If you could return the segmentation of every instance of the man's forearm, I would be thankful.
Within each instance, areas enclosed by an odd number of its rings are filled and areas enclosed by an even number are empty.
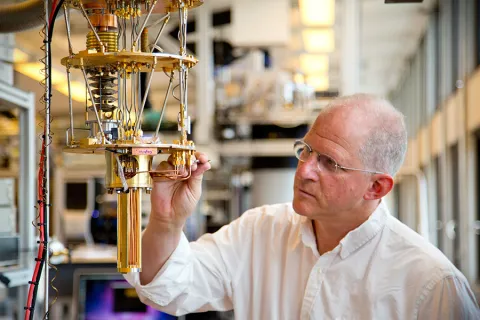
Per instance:
[[[148,225],[142,237],[142,271],[140,274],[140,283],[143,285],[150,283],[158,272],[163,266],[177,247],[182,233],[182,228],[170,227],[157,223],[151,220]]]

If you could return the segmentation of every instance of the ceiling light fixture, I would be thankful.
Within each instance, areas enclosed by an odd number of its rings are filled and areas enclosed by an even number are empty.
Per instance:
[[[334,33],[332,29],[307,29],[302,31],[304,47],[306,51],[311,52],[333,52],[335,48],[335,42]]]
[[[299,0],[299,4],[301,16],[302,24],[306,26],[333,26],[335,19],[335,0]]]
[[[71,92],[72,100],[79,102],[83,102],[85,101],[86,93],[86,88],[84,82],[75,81],[71,81]],[[59,91],[61,93],[67,96],[68,96],[68,83],[63,83],[55,87],[55,89]]]
[[[14,49],[14,54],[13,59],[14,63],[24,63],[28,62],[30,57],[29,56],[28,54],[24,52],[17,48]]]
[[[329,59],[327,55],[321,54],[305,54],[300,56],[300,67],[302,72],[307,75],[328,73],[329,67]]]
[[[18,72],[23,74],[37,81],[42,81],[45,77],[43,73],[44,65],[39,62],[33,62],[29,63],[21,63],[15,64],[14,69]],[[54,85],[61,83],[66,83],[67,80],[65,74],[57,70],[52,68],[51,73],[52,81],[50,82]]]

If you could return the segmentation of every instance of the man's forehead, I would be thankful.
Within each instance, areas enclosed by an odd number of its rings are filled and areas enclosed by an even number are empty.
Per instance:
[[[371,125],[362,112],[353,111],[349,112],[349,108],[339,108],[319,115],[316,120],[310,131],[312,138],[324,138],[337,144],[350,151],[357,148],[361,144],[368,133]]]
[[[374,117],[365,110],[355,106],[346,106],[344,107],[336,108],[319,114],[314,124],[315,127],[324,128],[328,128],[328,130],[333,130],[341,132],[350,136],[362,133],[363,129],[372,128]]]

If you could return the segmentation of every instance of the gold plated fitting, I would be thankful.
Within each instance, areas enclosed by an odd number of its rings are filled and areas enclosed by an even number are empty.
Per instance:
[[[141,37],[141,51],[144,52],[149,52],[149,48],[148,33],[148,28],[145,27],[142,32]]]
[[[105,31],[101,32],[97,32],[100,39],[106,48],[106,52],[118,52],[118,33],[114,31]],[[87,49],[91,50],[92,49],[96,49],[97,52],[101,52],[101,46],[95,36],[94,32],[90,31],[87,35],[86,45]]]

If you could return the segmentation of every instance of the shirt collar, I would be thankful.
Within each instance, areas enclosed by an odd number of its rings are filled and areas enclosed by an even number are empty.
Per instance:
[[[382,230],[385,224],[387,216],[390,214],[384,201],[382,200],[375,210],[366,221],[357,228],[348,233],[340,242],[340,255],[342,259],[344,259],[364,245]],[[314,249],[314,252],[318,252],[317,249],[316,240],[312,224],[312,220],[302,216],[301,236],[302,242],[308,247]]]

